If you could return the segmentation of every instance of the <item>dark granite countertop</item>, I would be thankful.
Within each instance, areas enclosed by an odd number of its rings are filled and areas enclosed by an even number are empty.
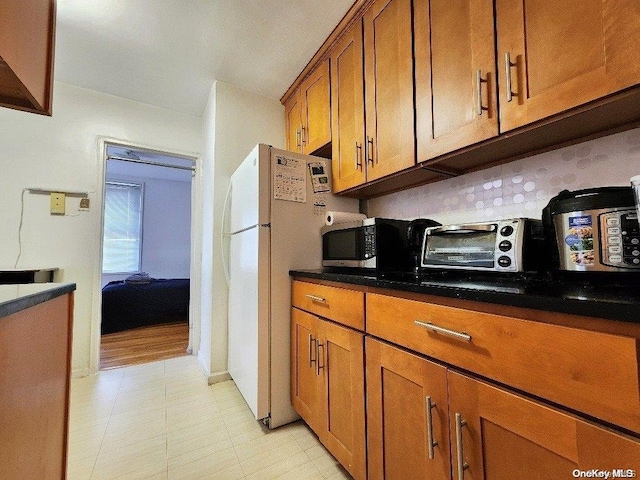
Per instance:
[[[447,271],[421,275],[402,273],[353,272],[330,270],[311,270],[305,271],[291,270],[289,274],[295,277],[315,279],[418,293],[497,304],[630,322],[640,323],[640,281],[612,282],[602,281],[588,282],[578,278],[570,279],[555,279],[537,276],[508,276]]]
[[[29,284],[0,285],[0,318],[13,314],[65,294],[72,292],[76,289],[75,283],[33,283]]]

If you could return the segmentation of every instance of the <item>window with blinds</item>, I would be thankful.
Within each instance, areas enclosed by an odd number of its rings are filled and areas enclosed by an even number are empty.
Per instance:
[[[140,271],[141,261],[142,231],[142,185],[138,184],[111,182],[106,182],[104,226],[103,261],[103,273],[117,274],[136,273]]]

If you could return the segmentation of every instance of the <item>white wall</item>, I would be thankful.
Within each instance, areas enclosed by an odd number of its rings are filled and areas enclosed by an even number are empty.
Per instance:
[[[63,217],[49,215],[49,197],[42,195],[25,194],[22,234],[22,253],[17,267],[55,266],[62,269],[56,280],[77,283],[73,337],[73,370],[75,375],[90,373],[91,358],[97,358],[92,346],[92,335],[97,338],[99,327],[92,317],[94,294],[100,290],[100,273],[99,269],[103,163],[98,151],[99,137],[108,137],[161,150],[189,153],[196,157],[201,147],[201,119],[132,101],[62,84],[55,83],[52,118],[0,107],[0,189],[3,201],[0,211],[0,237],[2,241],[0,252],[0,267],[13,267],[19,252],[18,228],[20,223],[21,197],[24,188],[35,187],[88,191],[91,203],[89,212],[78,212],[78,198],[67,198],[67,215]]]
[[[227,313],[228,291],[222,265],[221,239],[223,206],[231,174],[257,143],[266,143],[282,149],[285,143],[284,130],[284,108],[277,99],[272,99],[243,90],[218,80],[212,88],[203,120],[203,214],[202,259],[203,266],[201,316],[202,322],[200,350],[198,354],[200,363],[212,382],[228,377],[227,368]]]
[[[367,215],[372,216],[392,217],[410,219],[421,217],[431,218],[445,224],[517,217],[541,218],[542,210],[551,198],[563,189],[574,190],[594,187],[619,185],[630,186],[629,178],[640,173],[640,128],[608,136],[522,159],[503,165],[373,199],[367,202]]]
[[[143,184],[143,231],[141,263],[141,271],[147,273],[153,278],[190,278],[190,258],[191,202],[191,184],[189,175],[189,181],[178,181],[135,176],[111,175],[107,167],[107,179],[114,181],[130,182]],[[122,280],[130,275],[102,274],[102,286],[111,281]]]

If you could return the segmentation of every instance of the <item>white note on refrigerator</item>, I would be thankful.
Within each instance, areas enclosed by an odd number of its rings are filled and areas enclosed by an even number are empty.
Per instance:
[[[306,163],[297,159],[284,156],[276,156],[276,160],[274,168],[274,199],[306,203],[307,184],[306,173]]]

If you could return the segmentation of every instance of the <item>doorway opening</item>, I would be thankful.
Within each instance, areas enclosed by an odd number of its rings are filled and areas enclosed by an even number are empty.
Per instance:
[[[190,293],[192,254],[192,236],[193,183],[195,168],[195,158],[122,145],[106,144],[106,164],[104,190],[101,289],[100,355],[99,369],[103,370],[188,355],[191,347],[190,328]]]

